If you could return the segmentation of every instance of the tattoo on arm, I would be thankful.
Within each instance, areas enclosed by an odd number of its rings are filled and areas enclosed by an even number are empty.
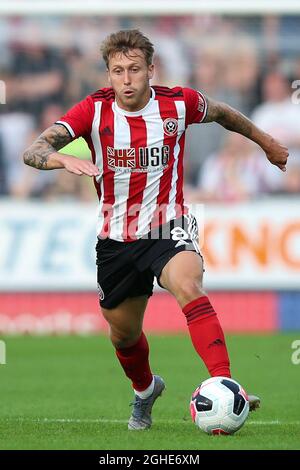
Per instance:
[[[48,165],[49,156],[62,148],[72,141],[73,139],[66,128],[62,125],[54,124],[54,125],[45,130],[33,143],[25,152],[23,158],[25,163],[35,168],[44,170],[51,169]]]
[[[207,115],[203,122],[212,122],[214,121],[218,123],[228,130],[236,132],[241,134],[251,139],[254,127],[253,123],[245,116],[243,114],[224,103],[215,101],[211,99],[207,99],[208,103],[208,108]]]

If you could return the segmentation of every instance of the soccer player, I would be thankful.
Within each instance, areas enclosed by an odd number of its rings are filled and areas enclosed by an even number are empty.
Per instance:
[[[75,174],[93,177],[99,200],[97,255],[97,279],[102,312],[110,326],[110,337],[118,359],[127,377],[131,380],[135,396],[133,411],[128,424],[129,430],[142,430],[150,427],[152,406],[165,387],[163,379],[157,375],[153,375],[149,363],[149,349],[146,337],[142,330],[143,318],[148,299],[152,295],[154,275],[160,285],[175,297],[185,316],[194,348],[205,364],[211,376],[230,376],[230,365],[223,332],[215,311],[202,287],[203,262],[196,240],[197,228],[193,217],[184,205],[183,192],[183,158],[185,131],[190,124],[214,121],[229,130],[242,134],[258,144],[264,151],[268,161],[285,171],[288,154],[287,148],[258,128],[246,117],[226,104],[218,102],[193,89],[179,87],[149,86],[155,70],[152,61],[154,50],[152,43],[138,29],[112,33],[102,44],[103,58],[106,64],[110,87],[100,89],[77,104],[43,133],[24,153],[24,163],[39,169],[48,170],[61,168]],[[79,136],[84,137],[91,151],[93,161],[84,161],[57,151]],[[258,397],[250,397],[250,409],[259,406]]]

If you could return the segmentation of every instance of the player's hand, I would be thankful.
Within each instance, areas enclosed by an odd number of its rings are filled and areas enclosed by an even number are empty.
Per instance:
[[[286,170],[286,166],[287,160],[289,155],[288,148],[273,138],[270,138],[267,146],[264,147],[264,150],[268,159],[271,163],[279,168],[283,171],[285,172]]]
[[[62,161],[64,167],[68,172],[73,173],[77,175],[86,175],[91,177],[95,177],[100,175],[100,172],[97,166],[95,165],[90,161],[86,160],[82,160],[78,158],[67,155],[62,155],[61,158],[61,163]]]

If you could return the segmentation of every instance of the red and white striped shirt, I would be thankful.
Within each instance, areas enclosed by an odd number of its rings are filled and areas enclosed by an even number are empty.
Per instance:
[[[189,88],[176,87],[172,89],[155,85],[151,90],[151,98],[144,108],[136,112],[129,112],[120,108],[115,100],[113,88],[102,88],[74,106],[56,123],[64,125],[68,130],[73,138],[84,137],[91,151],[93,161],[99,169],[100,173],[94,180],[99,199],[99,207],[97,231],[99,237],[104,238],[108,237],[118,241],[132,241],[148,233],[152,228],[176,218],[186,212],[183,196],[183,160],[185,132],[188,125],[202,122],[206,115],[207,105],[205,98],[200,92]]]

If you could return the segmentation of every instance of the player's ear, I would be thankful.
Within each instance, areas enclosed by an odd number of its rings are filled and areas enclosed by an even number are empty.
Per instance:
[[[154,74],[154,64],[152,64],[148,66],[148,78],[151,79],[153,78]]]
[[[108,67],[106,71],[107,71],[107,79],[109,84],[111,84],[111,82],[110,75]]]

